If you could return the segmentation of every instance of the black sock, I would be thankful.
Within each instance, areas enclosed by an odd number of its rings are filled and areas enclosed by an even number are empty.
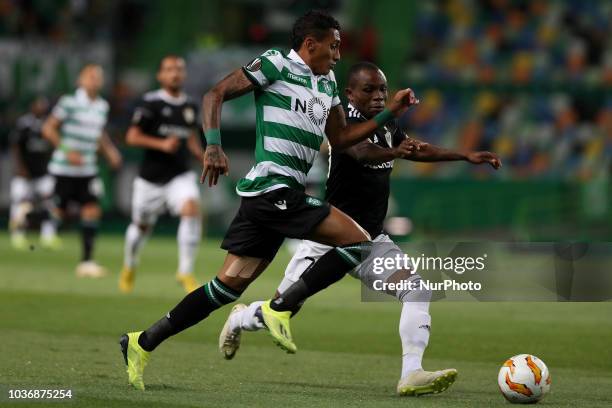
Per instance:
[[[279,311],[297,311],[306,299],[338,281],[349,271],[361,263],[369,253],[371,245],[371,241],[368,241],[334,248],[326,253],[316,262],[307,268],[298,281],[293,284],[271,302],[271,309]]]
[[[139,345],[146,351],[153,351],[158,345],[169,337],[178,333],[194,325],[207,317],[213,311],[226,304],[231,303],[238,299],[241,293],[230,288],[221,282],[218,278],[214,279],[189,294],[164,317],[154,324],[140,335],[138,341]]]
[[[169,337],[177,333],[178,333],[171,324],[167,316],[165,316],[155,323],[149,328],[141,333],[138,339],[139,345],[146,351],[152,351],[162,342]]]
[[[93,252],[95,239],[97,234],[98,225],[98,221],[87,220],[83,220],[81,225],[82,245],[82,261],[88,261],[92,259]]]

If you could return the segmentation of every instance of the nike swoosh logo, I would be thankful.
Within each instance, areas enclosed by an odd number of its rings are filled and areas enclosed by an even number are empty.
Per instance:
[[[281,200],[276,202],[275,201],[274,205],[281,210],[285,210],[287,209],[286,200]]]

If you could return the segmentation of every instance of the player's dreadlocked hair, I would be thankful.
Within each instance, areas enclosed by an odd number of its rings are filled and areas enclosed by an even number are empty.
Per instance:
[[[298,51],[306,37],[310,35],[320,40],[327,34],[329,29],[333,29],[340,30],[340,25],[337,20],[325,12],[317,10],[311,10],[296,20],[292,30],[292,48],[296,51]]]
[[[373,63],[366,61],[362,61],[354,64],[349,68],[348,75],[348,83],[349,87],[353,87],[356,75],[362,71],[375,71],[375,72],[380,70],[378,66]]]

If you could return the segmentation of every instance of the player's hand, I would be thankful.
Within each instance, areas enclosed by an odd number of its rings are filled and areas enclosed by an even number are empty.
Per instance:
[[[67,160],[71,165],[80,166],[83,164],[83,158],[80,152],[73,150],[66,152],[66,158]]]
[[[394,115],[398,116],[402,114],[409,108],[414,105],[419,105],[420,101],[415,95],[412,89],[407,88],[397,92],[394,96],[390,104],[389,103],[389,108]]]
[[[480,164],[487,163],[491,165],[495,169],[499,169],[502,165],[500,158],[494,153],[486,151],[481,151],[477,152],[471,152],[467,154],[467,161],[473,164]]]
[[[406,137],[395,149],[396,157],[405,159],[409,158],[413,156],[418,152],[425,150],[430,144],[411,138]]]
[[[170,136],[163,140],[161,144],[161,150],[166,153],[171,154],[175,153],[178,149],[180,145],[180,140],[178,137],[174,136]]]
[[[217,184],[220,175],[229,175],[229,161],[222,149],[220,145],[208,145],[205,151],[203,159],[203,171],[199,183],[204,184],[208,175],[209,187]]]

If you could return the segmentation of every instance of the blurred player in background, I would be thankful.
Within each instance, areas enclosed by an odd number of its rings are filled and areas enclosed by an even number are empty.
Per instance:
[[[103,193],[103,183],[98,177],[97,154],[99,149],[104,155],[112,168],[117,169],[121,164],[121,156],[105,131],[109,106],[105,100],[98,94],[103,85],[103,71],[100,65],[88,64],[81,69],[78,80],[79,86],[75,92],[61,97],[43,126],[43,136],[51,142],[55,148],[48,167],[49,171],[56,179],[55,192],[57,204],[57,214],[59,219],[66,219],[70,205],[78,205],[81,224],[82,258],[76,269],[77,276],[98,278],[105,275],[107,271],[93,260],[94,247],[101,211],[99,200]]]
[[[61,243],[56,233],[56,223],[50,218],[54,215],[52,198],[54,186],[54,178],[47,173],[47,166],[53,150],[53,146],[49,141],[42,137],[41,128],[49,107],[48,99],[39,95],[32,103],[29,112],[18,119],[14,130],[11,136],[11,143],[15,166],[15,175],[11,181],[10,193],[11,197],[10,219],[11,243],[15,249],[22,250],[29,248],[29,243],[26,237],[26,231],[29,221],[35,216],[41,224],[40,229],[40,242],[41,246],[52,249],[59,249]]]
[[[121,291],[127,293],[133,290],[136,267],[138,263],[140,250],[153,228],[159,215],[168,209],[172,215],[181,217],[177,234],[179,260],[177,278],[188,294],[199,286],[193,275],[194,264],[201,237],[201,224],[199,190],[196,174],[189,168],[190,154],[200,161],[203,154],[199,136],[200,132],[197,117],[197,105],[181,90],[187,74],[184,59],[170,54],[161,60],[157,74],[161,89],[146,93],[135,110],[126,138],[128,145],[145,148],[145,152],[138,176],[133,183],[132,220],[126,231],[124,265],[120,275],[119,286]]]
[[[489,152],[474,152],[463,154],[414,140],[416,149],[409,145],[410,140],[392,120],[382,128],[377,129],[369,138],[343,151],[331,150],[328,179],[326,186],[326,200],[353,218],[373,237],[373,242],[385,247],[385,257],[394,258],[397,254],[403,257],[403,251],[383,232],[383,223],[386,216],[390,192],[390,178],[394,159],[407,159],[417,161],[439,161],[464,160],[474,164],[488,163],[496,169],[501,165],[497,156]],[[399,327],[399,331],[403,350],[402,371],[397,390],[400,395],[419,395],[443,391],[454,381],[457,371],[429,372],[422,370],[422,357],[429,340],[431,320],[429,313],[430,292],[404,290],[393,293],[403,305]],[[359,123],[367,120],[384,109],[387,98],[387,83],[385,75],[375,64],[365,62],[353,65],[349,70],[347,94],[348,102],[347,123]],[[227,360],[233,358],[240,345],[241,330],[253,331],[265,328],[261,315],[261,302],[253,302],[247,307],[241,304],[235,305],[220,335],[218,348]],[[276,297],[297,281],[307,268],[328,251],[331,247],[304,239],[285,270],[285,276],[278,288]],[[351,276],[359,279],[370,288],[374,279],[392,283],[404,280],[418,281],[421,276],[404,271],[387,271],[383,274],[374,274],[367,264],[350,271]]]

